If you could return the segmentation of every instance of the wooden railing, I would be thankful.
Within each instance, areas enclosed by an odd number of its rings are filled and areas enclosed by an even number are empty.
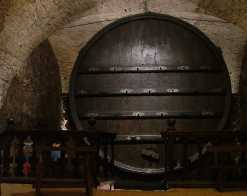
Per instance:
[[[106,179],[115,175],[114,164],[114,146],[119,144],[119,141],[115,140],[116,136],[115,134],[96,132],[92,130],[83,132],[81,131],[13,131],[9,130],[0,135],[0,183],[22,183],[33,184],[38,195],[42,187],[85,187],[88,195],[92,195],[92,190],[98,183],[97,178],[100,177]],[[164,171],[163,180],[165,183],[164,189],[175,187],[213,187],[219,190],[224,190],[240,188],[247,188],[247,132],[237,132],[225,131],[217,132],[213,131],[205,132],[194,132],[189,131],[183,132],[173,130],[163,132],[160,142],[164,144],[165,152]],[[180,149],[180,152],[183,156],[178,159],[174,157],[176,149]],[[131,140],[130,145],[136,144],[134,140]],[[158,141],[149,141],[150,144]],[[141,141],[136,141],[137,145]]]
[[[214,132],[206,131],[208,132],[192,132],[167,131],[162,133],[162,136],[164,140],[166,152],[165,155],[165,171],[165,179],[168,187],[214,187],[221,191],[232,189],[247,189],[247,132],[216,131]],[[182,168],[175,170],[174,167],[175,163],[173,158],[175,146],[180,145],[183,156],[180,164]],[[188,149],[194,148],[196,153],[189,155]]]
[[[96,133],[92,132],[64,131],[10,131],[10,130],[0,135],[0,183],[14,183],[33,184],[36,190],[36,192],[39,196],[42,187],[85,187],[88,195],[92,196],[92,191],[96,184],[97,171],[99,167],[98,156],[97,156],[100,145],[108,145],[108,139],[112,137],[112,134]]]

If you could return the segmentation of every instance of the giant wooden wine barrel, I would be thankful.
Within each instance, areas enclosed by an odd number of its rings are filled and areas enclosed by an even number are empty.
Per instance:
[[[220,50],[201,32],[193,26],[179,19],[169,16],[149,13],[123,18],[107,26],[95,35],[80,52],[75,64],[71,78],[70,91],[70,109],[74,126],[79,130],[89,129],[88,121],[93,118],[96,122],[95,127],[98,131],[116,132],[121,140],[135,138],[142,140],[153,138],[159,140],[160,132],[167,129],[169,118],[173,121],[177,130],[197,130],[220,131],[226,126],[231,102],[231,85],[228,71]],[[116,166],[128,172],[152,174],[163,172],[163,152],[161,144],[139,145],[117,145],[116,150]],[[150,150],[159,155],[157,161],[151,162],[143,157],[143,150]],[[191,154],[196,153],[191,149]],[[177,160],[180,156],[178,151]]]

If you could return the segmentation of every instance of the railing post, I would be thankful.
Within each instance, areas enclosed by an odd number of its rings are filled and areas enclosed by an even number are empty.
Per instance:
[[[104,168],[105,166],[104,171],[104,177],[107,178],[108,176],[109,171],[108,158],[108,148],[107,143],[108,142],[104,141],[103,147],[104,155]],[[105,140],[106,140],[107,139],[103,139]]]
[[[111,138],[111,144],[110,142],[111,152],[111,166],[112,166],[111,170],[111,174],[113,177],[114,163],[114,158],[115,160],[114,151],[114,138]]]
[[[169,151],[169,143],[168,139],[169,141],[168,135],[168,131],[165,132],[165,138],[164,136],[165,142],[165,179],[164,179],[166,184],[164,185],[166,185],[165,189],[168,190],[169,188],[168,179],[169,181],[168,177],[169,157],[168,155]]]
[[[86,162],[85,167],[86,165],[86,178],[85,176],[86,182],[86,191],[88,195],[89,196],[93,196],[93,190],[94,184],[92,178],[93,180],[92,175],[92,169],[90,161],[91,161],[91,158],[89,153],[85,153]]]
[[[35,185],[36,195],[39,196],[41,195],[41,181],[43,169],[43,166],[42,153],[39,149],[39,147],[36,148],[37,152],[37,156],[38,160],[36,168],[36,180]]]

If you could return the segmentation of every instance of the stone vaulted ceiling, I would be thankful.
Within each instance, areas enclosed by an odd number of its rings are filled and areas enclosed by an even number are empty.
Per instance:
[[[50,39],[62,71],[61,72],[64,91],[66,92],[70,71],[79,49],[87,40],[77,40],[78,36],[82,35],[80,31],[77,32],[77,36],[70,37],[69,41],[75,44],[71,48],[65,40],[69,37],[68,33],[80,28],[81,22],[85,25],[94,24],[89,29],[89,25],[84,27],[85,30],[83,35],[89,38],[96,32],[104,26],[113,21],[124,16],[149,11],[170,14],[181,18],[201,28],[202,30],[213,29],[217,26],[223,38],[227,39],[232,30],[234,35],[228,40],[229,44],[225,48],[223,52],[229,54],[242,53],[243,37],[240,32],[238,37],[236,28],[231,26],[230,23],[236,24],[247,32],[247,0],[120,0],[48,0],[0,0],[0,91],[0,109],[10,83],[14,76],[19,73],[21,69],[25,68],[25,61],[28,57],[34,48],[38,46],[42,41],[52,35]],[[240,64],[240,58],[241,55],[230,56],[227,61],[231,64]],[[215,36],[216,32],[213,32],[211,37],[220,43],[222,40]],[[210,27],[210,21],[215,21],[214,26]],[[66,57],[65,51],[72,51]],[[224,27],[224,22],[219,19],[224,19],[226,26]],[[211,17],[209,15],[218,17],[219,18]],[[65,69],[68,64],[69,69]]]

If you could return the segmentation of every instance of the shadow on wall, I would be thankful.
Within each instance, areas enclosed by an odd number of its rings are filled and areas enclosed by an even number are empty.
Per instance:
[[[61,89],[59,69],[56,58],[50,45],[48,40],[44,40],[36,49],[35,48],[27,61],[27,65],[24,70],[22,75],[14,78],[8,91],[1,113],[1,121],[11,118],[14,120],[15,128],[19,130],[24,129],[58,129],[60,122],[60,99]]]

